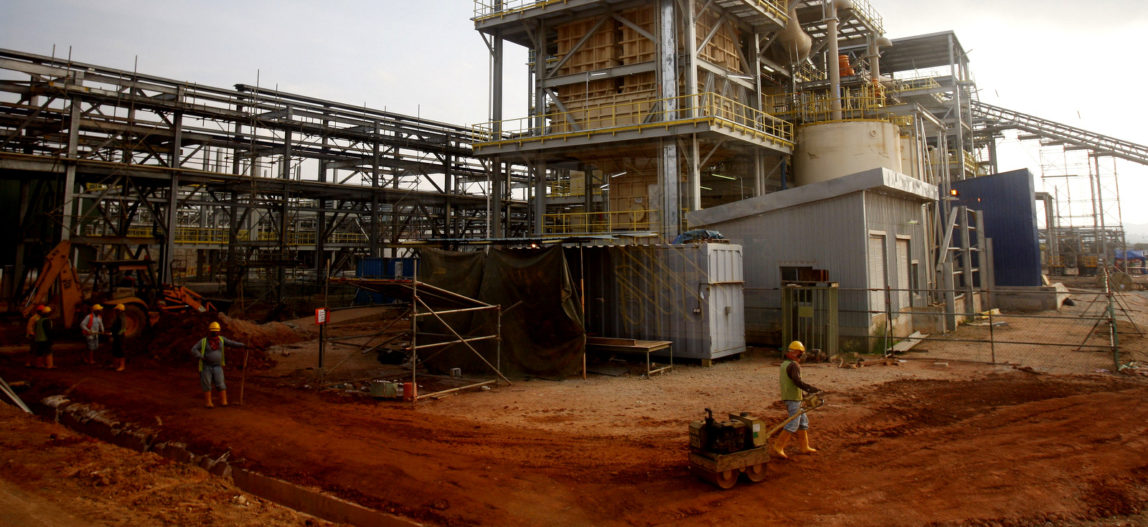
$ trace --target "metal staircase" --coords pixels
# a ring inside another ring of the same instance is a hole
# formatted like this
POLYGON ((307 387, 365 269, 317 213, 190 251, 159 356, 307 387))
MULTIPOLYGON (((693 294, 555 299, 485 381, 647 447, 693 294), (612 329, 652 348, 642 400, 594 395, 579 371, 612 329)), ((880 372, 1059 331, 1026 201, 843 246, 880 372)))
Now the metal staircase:
POLYGON ((981 118, 985 128, 1008 129, 1019 129, 1043 137, 1094 151, 1096 155, 1111 156, 1148 166, 1148 147, 1095 133, 1040 118, 972 100, 970 106, 974 119, 981 118))

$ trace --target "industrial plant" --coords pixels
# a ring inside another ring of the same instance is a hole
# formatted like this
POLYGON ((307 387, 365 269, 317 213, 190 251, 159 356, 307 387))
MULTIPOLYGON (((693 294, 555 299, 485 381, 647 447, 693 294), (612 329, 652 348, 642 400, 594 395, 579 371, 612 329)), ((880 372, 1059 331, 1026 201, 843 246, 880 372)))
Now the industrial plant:
MULTIPOLYGON (((981 101, 969 54, 954 31, 890 38, 876 0, 602 0, 474 0, 470 20, 489 56, 489 119, 479 123, 451 123, 251 84, 215 86, 14 49, 0 49, 0 191, 9 228, 0 234, 0 297, 11 318, 51 317, 59 339, 82 335, 85 316, 103 310, 127 335, 127 369, 193 364, 194 346, 212 328, 253 348, 252 376, 291 363, 291 373, 248 381, 247 351, 228 351, 232 402, 244 403, 240 375, 257 401, 284 385, 429 412, 446 397, 506 397, 506 413, 523 404, 512 393, 535 379, 576 381, 624 374, 671 387, 676 379, 778 360, 802 342, 813 385, 822 371, 896 366, 914 353, 936 370, 954 361, 1023 367, 1046 350, 1089 356, 1080 373, 1138 371, 1140 329, 1123 293, 1143 288, 1145 257, 1124 237, 1117 166, 1148 165, 1148 147, 981 101), (1006 137, 1050 152, 1048 175, 1005 164, 997 150, 1006 137), (1080 333, 1063 334, 1025 327, 1024 316, 1083 319, 1080 333), (1039 181, 1052 173, 1088 181, 1087 197, 1045 191, 1039 181), (504 105, 508 74, 526 72, 526 100, 504 105), (514 47, 526 51, 526 65, 507 59, 514 47), (372 369, 346 370, 364 355, 372 369), (960 345, 977 348, 969 355, 944 350, 960 345)), ((523 496, 490 497, 497 513, 461 512, 461 493, 445 505, 415 489, 442 482, 405 467, 399 498, 378 489, 351 491, 325 476, 296 477, 373 511, 307 512, 335 521, 377 525, 379 510, 430 524, 552 524, 554 509, 533 517, 507 504, 523 496)), ((224 472, 247 491, 270 496, 263 474, 293 481, 283 456, 247 453, 248 463, 192 451, 197 439, 218 456, 221 443, 197 435, 168 455, 176 440, 155 432, 142 448, 224 472)), ((746 447, 764 460, 733 469, 712 452, 714 411, 690 428, 691 473, 726 490, 743 474, 750 482, 769 481, 765 438, 746 447)), ((635 516, 596 517, 587 507, 569 524, 634 524, 635 516)), ((710 391, 696 388, 693 417, 700 419, 710 391)), ((189 429, 203 424, 181 413, 162 419, 189 429)), ((25 377, 13 357, 0 372, 8 380, 25 377)), ((470 428, 442 418, 451 435, 465 438, 470 428)), ((730 418, 754 429, 765 421, 744 413, 730 418)), ((621 481, 646 481, 632 468, 612 473, 621 481)), ((469 489, 485 485, 469 473, 455 484, 469 489)), ((39 381, 54 388, 69 385, 63 378, 39 381)), ((107 394, 88 386, 90 401, 107 394)), ((54 365, 71 367, 60 350, 54 365)))

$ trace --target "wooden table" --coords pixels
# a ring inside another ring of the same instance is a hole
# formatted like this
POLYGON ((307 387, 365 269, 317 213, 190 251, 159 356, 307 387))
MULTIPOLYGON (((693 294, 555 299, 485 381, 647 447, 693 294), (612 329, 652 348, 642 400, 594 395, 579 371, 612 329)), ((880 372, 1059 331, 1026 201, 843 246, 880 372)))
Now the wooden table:
POLYGON ((672 341, 639 340, 635 339, 602 337, 588 337, 586 345, 587 351, 600 351, 620 353, 645 354, 646 364, 646 377, 673 369, 672 341), (669 365, 654 369, 651 368, 651 353, 663 350, 669 350, 669 365))

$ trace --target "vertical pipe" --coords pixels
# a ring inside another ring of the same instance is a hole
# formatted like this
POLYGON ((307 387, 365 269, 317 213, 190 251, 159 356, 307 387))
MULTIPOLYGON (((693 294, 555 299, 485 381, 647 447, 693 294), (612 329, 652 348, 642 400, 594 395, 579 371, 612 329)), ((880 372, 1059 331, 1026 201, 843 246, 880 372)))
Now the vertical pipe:
POLYGON ((828 59, 831 107, 831 120, 842 120, 842 111, 840 77, 838 37, 838 21, 836 7, 834 0, 823 0, 827 13, 827 38, 829 49, 829 55, 828 59))
POLYGON ((286 268, 284 264, 289 258, 288 246, 290 242, 288 235, 290 224, 289 220, 290 200, 289 181, 291 177, 292 141, 292 134, 289 130, 284 135, 284 147, 280 173, 281 182, 283 186, 279 212, 278 257, 280 261, 276 266, 276 297, 277 303, 282 304, 284 300, 286 281, 286 268))
MULTIPOLYGON (((534 104, 535 130, 533 135, 541 136, 545 134, 546 94, 543 81, 545 79, 547 44, 546 27, 544 21, 538 20, 534 49, 534 104)), ((542 236, 544 229, 547 196, 546 191, 546 162, 540 156, 534 164, 534 224, 533 233, 537 236, 542 236)))
POLYGON ((957 66, 957 60, 955 54, 955 45, 952 34, 947 36, 951 78, 953 83, 953 107, 951 112, 954 120, 953 132, 955 133, 956 145, 956 153, 955 158, 959 173, 959 180, 965 179, 964 166, 964 151, 965 145, 963 127, 963 116, 962 105, 961 80, 957 66))
POLYGON ((1100 236, 1097 241, 1098 259, 1098 266, 1102 265, 1109 266, 1112 262, 1108 260, 1108 235, 1105 221, 1100 169, 1099 164, 1099 155, 1093 154, 1089 157, 1095 169, 1095 186, 1096 190, 1095 205, 1096 208, 1094 212, 1097 216, 1099 224, 1099 232, 1100 236))
MULTIPOLYGON (((158 279, 160 283, 174 283, 172 265, 174 258, 174 240, 178 227, 178 196, 180 185, 180 174, 177 170, 180 162, 182 138, 182 112, 175 112, 172 117, 172 140, 168 163, 172 170, 169 191, 164 243, 160 265, 158 279)), ((177 97, 177 102, 182 102, 183 88, 179 87, 177 97)))
MULTIPOLYGON (((417 285, 419 278, 418 270, 419 264, 418 259, 414 259, 413 266, 411 286, 412 290, 411 305, 411 337, 410 341, 411 351, 411 386, 412 390, 417 390, 417 336, 418 306, 419 302, 417 285)), ((410 397, 412 407, 415 404, 416 398, 404 392, 404 397, 410 397)))
MULTIPOLYGON (((674 0, 660 0, 659 47, 658 53, 663 117, 665 121, 674 120, 677 116, 678 75, 676 66, 677 44, 675 36, 674 0)), ((662 207, 663 215, 661 229, 666 240, 671 240, 678 235, 680 227, 680 210, 678 156, 676 140, 672 139, 662 140, 662 154, 659 165, 659 181, 662 191, 662 207)))
POLYGON ((70 240, 74 211, 74 189, 76 182, 76 176, 77 166, 76 159, 78 155, 79 129, 81 114, 81 100, 77 97, 71 98, 67 153, 67 157, 64 186, 62 190, 63 195, 62 216, 60 235, 61 240, 70 240))
MULTIPOLYGON (((502 125, 503 113, 503 39, 498 36, 492 36, 493 42, 492 80, 491 87, 492 91, 491 112, 493 139, 498 141, 503 135, 502 125)), ((488 220, 488 237, 501 238, 503 234, 502 216, 503 200, 503 171, 504 167, 500 158, 496 156, 492 161, 492 166, 490 186, 491 205, 488 220)), ((501 7, 501 2, 496 0, 496 7, 501 7)))

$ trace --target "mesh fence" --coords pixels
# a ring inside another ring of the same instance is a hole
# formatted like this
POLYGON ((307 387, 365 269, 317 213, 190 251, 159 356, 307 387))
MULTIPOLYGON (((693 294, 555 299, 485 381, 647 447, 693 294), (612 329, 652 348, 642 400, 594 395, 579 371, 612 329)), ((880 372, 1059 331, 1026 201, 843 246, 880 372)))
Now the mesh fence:
MULTIPOLYGON (((1106 293, 1086 290, 1073 290, 1063 293, 1069 300, 1058 309, 1038 311, 1017 311, 981 308, 978 302, 967 305, 961 291, 953 291, 955 309, 945 309, 944 292, 939 292, 928 308, 894 309, 907 303, 912 291, 891 289, 875 290, 839 289, 839 330, 842 341, 841 352, 833 360, 845 361, 856 360, 863 353, 891 354, 905 358, 943 361, 948 360, 1015 365, 1055 373, 1076 373, 1107 372, 1143 366, 1148 371, 1148 350, 1144 338, 1144 330, 1148 320, 1148 292, 1136 291, 1106 293), (959 322, 955 330, 944 332, 943 327, 952 328, 954 322, 959 322)), ((788 310, 800 313, 801 307, 780 303, 774 314, 779 324, 792 323, 780 316, 788 310)), ((783 296, 776 291, 756 290, 756 296, 780 300, 783 296)), ((980 298, 993 298, 994 292, 990 291, 980 298)), ((1052 302, 1050 293, 1044 293, 1045 301, 1052 302)), ((1017 296, 1015 291, 995 293, 1017 296)))

